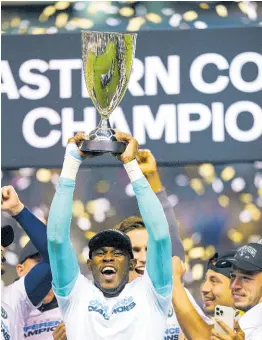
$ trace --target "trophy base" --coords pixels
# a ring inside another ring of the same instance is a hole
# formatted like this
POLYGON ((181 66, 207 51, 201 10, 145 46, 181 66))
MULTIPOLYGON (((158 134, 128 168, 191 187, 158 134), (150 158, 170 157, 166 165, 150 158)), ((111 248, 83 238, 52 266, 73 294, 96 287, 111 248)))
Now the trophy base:
POLYGON ((80 148, 81 151, 85 152, 104 153, 122 154, 125 151, 126 147, 126 143, 117 141, 105 140, 87 140, 82 143, 82 144, 80 148))

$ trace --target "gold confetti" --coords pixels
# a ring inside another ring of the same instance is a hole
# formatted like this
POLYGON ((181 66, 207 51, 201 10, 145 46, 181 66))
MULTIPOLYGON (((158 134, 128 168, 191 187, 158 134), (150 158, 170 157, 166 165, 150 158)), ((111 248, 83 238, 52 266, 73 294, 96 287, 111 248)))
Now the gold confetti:
POLYGON ((229 239, 233 241, 235 243, 240 243, 242 242, 244 237, 243 238, 243 234, 240 233, 240 232, 235 229, 230 229, 227 234, 229 239))
POLYGON ((228 206, 230 201, 229 199, 230 198, 225 195, 222 195, 218 197, 218 201, 221 206, 225 208, 226 207, 228 206))
POLYGON ((119 12, 121 16, 128 17, 132 16, 134 13, 134 9, 133 9, 129 7, 125 7, 121 8, 119 12))
POLYGON ((240 196, 240 201, 246 204, 248 204, 252 202, 253 200, 253 196, 249 193, 242 193, 240 196))
POLYGON ((235 175, 235 171, 233 167, 226 167, 226 169, 225 167, 221 173, 221 177, 223 180, 224 181, 228 181, 232 179, 235 175))
POLYGON ((70 24, 74 26, 82 29, 86 29, 90 28, 94 25, 93 21, 89 20, 91 19, 83 18, 75 18, 77 17, 73 18, 69 21, 70 24))
MULTIPOLYGON (((51 175, 52 175, 50 170, 46 169, 39 169, 36 173, 36 177, 38 181, 45 183, 49 182, 51 179, 51 175)), ((41 31, 46 29, 38 28, 33 28, 32 33, 33 34, 40 34, 45 33, 41 31)))
POLYGON ((68 1, 58 1, 55 5, 56 10, 63 10, 67 9, 70 5, 70 2, 68 1))
POLYGON ((218 15, 222 17, 226 17, 228 14, 227 8, 223 5, 217 5, 216 7, 216 11, 218 15))
POLYGON ((185 251, 190 251, 188 250, 192 249, 193 245, 193 241, 192 238, 186 238, 183 240, 183 244, 185 251))
POLYGON ((91 239, 92 237, 96 235, 96 233, 91 231, 86 231, 88 232, 84 232, 86 233, 84 234, 87 239, 91 239))
POLYGON ((31 31, 32 34, 35 35, 45 34, 47 29, 46 28, 34 27, 33 27, 31 31))
POLYGON ((13 17, 11 21, 11 27, 15 27, 19 26, 19 25, 21 21, 22 20, 18 17, 13 17))
POLYGON ((48 21, 49 17, 50 16, 48 16, 43 13, 41 13, 39 17, 39 21, 41 22, 45 22, 48 21))
POLYGON ((48 6, 44 9, 43 14, 48 17, 53 15, 56 11, 56 8, 53 6, 48 6))
POLYGON ((79 200, 75 200, 74 202, 73 200, 73 206, 72 210, 74 218, 75 217, 81 217, 84 213, 84 206, 83 202, 79 200))
POLYGON ((209 9, 209 5, 206 3, 200 3, 200 5, 199 5, 201 9, 209 9))
POLYGON ((189 252, 189 256, 191 259, 195 259, 200 258, 203 256, 204 256, 205 252, 205 249, 202 247, 194 247, 196 248, 192 248, 189 252))
POLYGON ((202 279, 204 272, 204 268, 203 264, 198 263, 200 264, 195 264, 192 268, 192 277, 195 281, 200 280, 202 279))
POLYGON ((197 178, 192 178, 194 179, 190 180, 190 185, 195 192, 199 195, 203 195, 205 192, 205 190, 202 182, 201 179, 197 178))
POLYGON ((57 15, 55 25, 57 26, 55 27, 61 28, 65 26, 68 20, 69 15, 66 13, 61 13, 57 15))
POLYGON ((260 211, 255 204, 247 204, 244 208, 245 210, 249 212, 252 217, 252 218, 254 221, 258 221, 259 220, 261 216, 261 212, 260 211))
POLYGON ((243 14, 247 14, 248 12, 248 4, 245 0, 244 2, 239 2, 238 5, 240 9, 243 13, 243 14))
POLYGON ((127 27, 127 31, 138 31, 145 23, 146 22, 144 18, 142 17, 136 17, 131 19, 130 19, 127 27))
POLYGON ((162 20, 161 16, 158 15, 154 13, 148 13, 146 16, 147 20, 148 20, 156 24, 161 23, 162 21, 162 20))
POLYGON ((183 15, 184 20, 188 21, 192 21, 196 19, 198 16, 198 14, 194 11, 187 11, 189 12, 185 12, 183 15))

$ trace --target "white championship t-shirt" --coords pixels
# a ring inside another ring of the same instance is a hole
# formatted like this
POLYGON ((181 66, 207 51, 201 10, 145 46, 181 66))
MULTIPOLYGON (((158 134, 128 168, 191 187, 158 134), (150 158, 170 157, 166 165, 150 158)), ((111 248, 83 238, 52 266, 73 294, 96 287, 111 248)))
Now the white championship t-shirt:
POLYGON ((261 340, 262 338, 262 303, 259 303, 259 304, 255 306, 248 311, 240 318, 239 323, 239 324, 241 328, 245 334, 245 340, 261 340))
POLYGON ((42 312, 37 309, 31 312, 28 319, 25 324, 24 329, 24 334, 27 339, 48 340, 54 340, 52 335, 54 331, 58 324, 62 323, 62 316, 59 308, 57 307, 52 309, 42 312))
POLYGON ((19 340, 23 338, 23 334, 20 330, 20 335, 18 332, 17 325, 14 312, 12 310, 4 301, 1 301, 1 339, 4 340, 19 340))
MULTIPOLYGON (((176 314, 172 305, 171 306, 169 310, 165 333, 164 338, 164 340, 179 340, 179 337, 182 332, 181 328, 177 319, 176 314)), ((193 297, 189 291, 185 288, 187 294, 193 306, 204 321, 209 325, 213 323, 211 319, 206 316, 193 297)))
POLYGON ((69 296, 65 297, 57 296, 57 300, 65 323, 68 340, 84 340, 88 339, 97 340, 152 340, 163 340, 168 312, 171 301, 171 295, 164 298, 156 292, 146 271, 142 278, 138 278, 132 282, 127 284, 123 290, 117 297, 111 298, 106 298, 100 290, 89 280, 80 273, 69 296))
POLYGON ((24 277, 23 277, 11 284, 2 288, 2 301, 6 303, 13 311, 15 315, 16 322, 18 329, 18 331, 23 333, 23 327, 31 311, 36 308, 31 302, 27 295, 24 284, 24 277))

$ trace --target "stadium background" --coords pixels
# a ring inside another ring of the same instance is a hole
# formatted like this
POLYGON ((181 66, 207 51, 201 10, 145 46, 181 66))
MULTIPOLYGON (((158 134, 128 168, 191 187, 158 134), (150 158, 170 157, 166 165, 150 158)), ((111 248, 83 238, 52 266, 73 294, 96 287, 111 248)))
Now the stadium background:
MULTIPOLYGON (((161 177, 175 211, 186 253, 187 271, 185 278, 186 285, 197 299, 199 298, 199 287, 205 271, 204 263, 217 250, 235 248, 245 243, 259 240, 262 233, 262 163, 260 158, 256 162, 218 165, 204 164, 185 166, 171 166, 159 167, 161 177)), ((67 32, 78 32, 82 29, 105 31, 174 30, 206 29, 215 28, 257 26, 262 24, 262 5, 258 2, 184 2, 92 1, 88 2, 78 1, 69 2, 37 1, 16 2, 2 1, 2 34, 61 34, 67 32)), ((83 168, 78 176, 74 200, 72 228, 72 239, 75 249, 79 256, 82 272, 88 275, 85 263, 88 252, 87 241, 96 232, 113 226, 127 216, 138 214, 137 205, 125 172, 121 167, 83 168)), ((40 218, 46 221, 59 175, 59 169, 33 169, 28 163, 28 168, 2 171, 2 186, 10 184, 14 186, 23 202, 40 218)), ((8 267, 4 280, 6 285, 15 278, 15 268, 20 250, 28 240, 21 229, 17 226, 15 241, 9 248, 6 255, 8 267)), ((8 153, 8 145, 2 145, 2 153, 8 153)), ((5 215, 3 221, 8 221, 15 225, 14 221, 5 215)), ((2 115, 8 114, 2 111, 2 115)))

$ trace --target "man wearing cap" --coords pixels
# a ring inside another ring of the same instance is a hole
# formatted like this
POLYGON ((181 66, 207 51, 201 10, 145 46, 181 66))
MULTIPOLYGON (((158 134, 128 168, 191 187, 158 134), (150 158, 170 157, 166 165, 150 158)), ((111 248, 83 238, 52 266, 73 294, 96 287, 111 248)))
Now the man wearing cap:
MULTIPOLYGON (((24 336, 29 339, 42 340, 54 339, 53 334, 57 327, 62 321, 61 313, 56 299, 54 295, 53 289, 52 288, 44 299, 43 298, 42 304, 38 309, 34 309, 30 314, 24 325, 24 336)), ((36 248, 30 240, 22 250, 19 257, 19 262, 16 266, 16 271, 19 278, 24 276, 35 266, 41 261, 41 256, 39 252, 36 248)))
POLYGON ((207 264, 207 269, 204 281, 201 286, 201 294, 203 302, 203 307, 204 311, 209 318, 204 319, 200 317, 186 293, 182 280, 185 269, 184 265, 178 257, 173 257, 173 285, 174 285, 172 301, 177 317, 179 323, 185 335, 188 340, 197 340, 208 339, 210 338, 213 325, 212 317, 214 314, 215 306, 218 305, 233 307, 233 302, 230 287, 230 268, 217 268, 216 265, 218 259, 225 259, 235 254, 235 250, 223 253, 217 253, 211 258, 210 258, 207 264))
POLYGON ((88 266, 94 276, 94 283, 80 274, 77 259, 70 240, 70 224, 72 213, 73 193, 77 171, 84 157, 92 155, 79 151, 78 147, 86 137, 81 132, 71 139, 67 147, 62 171, 56 193, 51 206, 48 223, 48 247, 53 278, 53 285, 66 327, 68 340, 82 340, 86 339, 99 340, 149 339, 162 340, 171 299, 172 285, 171 250, 171 243, 168 226, 162 206, 143 175, 135 158, 138 145, 135 139, 128 134, 117 132, 115 136, 117 140, 126 142, 127 146, 125 152, 118 157, 123 163, 131 182, 138 201, 139 208, 149 234, 148 253, 145 275, 128 284, 129 270, 134 268, 135 264, 130 240, 128 236, 117 230, 109 230, 98 233, 89 243, 90 255, 88 266))
MULTIPOLYGON (((12 339, 19 340, 19 336, 23 336, 22 329, 17 328, 17 322, 14 311, 3 301, 1 299, 1 340, 7 340, 12 339)), ((4 249, 7 247, 13 242, 14 236, 13 228, 9 225, 1 226, 1 275, 3 275, 5 271, 4 263, 5 259, 4 255, 6 250, 4 249)))
MULTIPOLYGON (((243 339, 248 340, 262 340, 262 244, 256 243, 250 243, 238 249, 234 257, 231 257, 225 260, 221 260, 217 262, 217 266, 224 268, 232 266, 231 279, 231 289, 235 308, 236 308, 245 312, 244 316, 240 318, 239 323, 240 329, 238 329, 239 334, 239 339, 243 339), (241 330, 244 332, 245 336, 241 335, 241 330)), ((222 339, 226 336, 213 331, 212 339, 216 340, 218 339, 222 339)), ((226 339, 235 339, 233 333, 225 327, 224 329, 228 332, 226 339)))
MULTIPOLYGON (((23 277, 11 284, 2 288, 2 301, 12 309, 15 315, 17 328, 18 327, 20 332, 21 332, 30 312, 38 306, 49 291, 51 287, 51 280, 52 280, 49 262, 47 247, 46 226, 31 213, 21 202, 16 192, 12 186, 6 186, 1 189, 1 210, 7 211, 12 215, 25 231, 37 248, 41 256, 41 260, 35 267, 30 270, 27 275, 23 277)), ((9 238, 9 233, 4 232, 5 237, 9 238)), ((2 248, 2 262, 4 261, 3 248, 2 248)), ((3 263, 1 263, 1 269, 3 272, 4 268, 3 263)))

